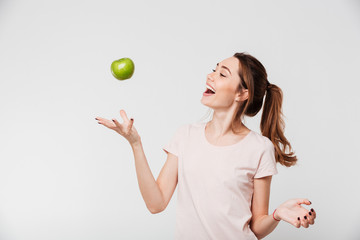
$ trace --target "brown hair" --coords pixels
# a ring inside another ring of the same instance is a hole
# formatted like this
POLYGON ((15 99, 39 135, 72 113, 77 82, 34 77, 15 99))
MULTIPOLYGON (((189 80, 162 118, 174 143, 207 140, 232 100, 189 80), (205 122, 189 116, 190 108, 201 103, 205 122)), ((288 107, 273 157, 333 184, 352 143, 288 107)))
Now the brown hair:
POLYGON ((284 135, 284 131, 285 125, 283 120, 282 105, 282 100, 283 96, 282 91, 279 87, 274 84, 269 83, 266 71, 263 65, 255 58, 249 54, 243 52, 241 53, 235 53, 233 56, 239 60, 239 70, 240 82, 238 90, 247 89, 248 91, 248 99, 240 103, 232 120, 231 128, 234 132, 235 126, 238 125, 244 115, 252 117, 256 115, 260 110, 263 103, 263 99, 266 93, 263 111, 262 113, 260 127, 262 135, 267 137, 271 140, 275 147, 275 155, 276 161, 285 166, 289 167, 295 165, 297 161, 297 157, 295 156, 290 144, 284 135), (284 152, 289 149, 289 154, 284 152))

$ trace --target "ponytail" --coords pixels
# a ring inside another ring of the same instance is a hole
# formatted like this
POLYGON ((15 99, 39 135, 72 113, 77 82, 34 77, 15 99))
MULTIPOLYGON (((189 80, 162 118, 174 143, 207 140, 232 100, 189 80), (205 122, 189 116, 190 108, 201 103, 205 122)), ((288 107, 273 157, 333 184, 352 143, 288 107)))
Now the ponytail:
POLYGON ((282 91, 279 87, 273 84, 268 83, 266 91, 266 95, 261 118, 260 128, 263 136, 267 137, 271 140, 275 147, 275 153, 276 161, 283 165, 289 167, 295 165, 297 161, 297 158, 292 150, 291 146, 289 142, 284 135, 284 130, 285 126, 283 118, 282 109, 282 100, 283 96, 282 91), (288 149, 288 153, 284 152, 288 149))
POLYGON ((297 161, 297 158, 294 153, 289 142, 284 135, 284 130, 285 126, 282 114, 282 101, 283 97, 281 89, 277 86, 268 82, 266 70, 262 63, 250 54, 243 52, 239 53, 235 53, 234 55, 239 61, 239 70, 238 74, 240 79, 240 83, 238 89, 240 93, 243 88, 248 90, 248 99, 242 102, 239 106, 232 123, 232 130, 235 123, 240 122, 243 115, 250 116, 250 117, 254 116, 260 111, 263 105, 263 110, 261 118, 260 128, 263 135, 271 140, 275 148, 275 154, 276 162, 288 167, 295 165, 297 161))

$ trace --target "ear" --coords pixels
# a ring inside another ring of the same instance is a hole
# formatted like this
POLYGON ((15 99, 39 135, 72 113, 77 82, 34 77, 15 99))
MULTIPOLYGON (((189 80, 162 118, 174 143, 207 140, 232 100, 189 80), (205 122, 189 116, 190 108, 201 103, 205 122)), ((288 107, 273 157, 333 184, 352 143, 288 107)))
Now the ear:
POLYGON ((236 98, 236 101, 239 102, 240 102, 244 101, 248 99, 248 89, 243 89, 240 94, 239 92, 236 98))

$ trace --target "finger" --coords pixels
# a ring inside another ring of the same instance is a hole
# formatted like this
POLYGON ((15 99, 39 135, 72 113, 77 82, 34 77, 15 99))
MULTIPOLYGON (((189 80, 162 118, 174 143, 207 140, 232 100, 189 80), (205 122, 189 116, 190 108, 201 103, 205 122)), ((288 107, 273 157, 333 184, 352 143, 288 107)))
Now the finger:
POLYGON ((314 219, 315 219, 317 214, 316 213, 314 209, 312 207, 311 210, 310 210, 314 219))
POLYGON ((95 120, 100 121, 102 121, 104 119, 100 117, 95 117, 95 120))
POLYGON ((120 114, 124 121, 124 122, 128 122, 129 120, 127 116, 125 111, 124 110, 120 110, 120 114))
POLYGON ((297 204, 300 204, 298 205, 303 204, 309 205, 312 204, 308 199, 304 198, 300 198, 298 199, 297 200, 297 204))
POLYGON ((309 219, 308 217, 309 223, 309 224, 313 225, 314 223, 314 216, 313 212, 309 211, 308 213, 309 219))
POLYGON ((302 217, 301 224, 304 228, 308 228, 309 227, 308 216, 305 215, 302 217))
POLYGON ((116 127, 120 129, 121 132, 125 132, 124 131, 123 127, 115 118, 113 119, 112 120, 116 126, 116 127))
POLYGON ((300 228, 301 226, 301 219, 299 216, 296 220, 295 225, 295 227, 300 228))
POLYGON ((127 128, 127 132, 131 132, 130 131, 133 125, 134 119, 132 118, 131 117, 130 122, 127 128))
POLYGON ((298 218, 294 219, 296 220, 292 219, 289 221, 287 221, 297 228, 300 228, 301 225, 300 218, 298 218))
POLYGON ((109 120, 104 118, 96 117, 95 119, 97 120, 99 124, 103 124, 105 126, 109 128, 113 128, 117 126, 113 123, 113 122, 109 120))

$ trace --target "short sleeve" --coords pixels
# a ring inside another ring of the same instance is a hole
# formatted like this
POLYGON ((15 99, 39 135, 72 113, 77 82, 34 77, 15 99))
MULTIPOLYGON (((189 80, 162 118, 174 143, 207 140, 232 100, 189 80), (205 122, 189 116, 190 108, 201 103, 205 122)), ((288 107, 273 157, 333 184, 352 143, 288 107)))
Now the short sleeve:
POLYGON ((177 129, 170 140, 163 146, 163 150, 167 153, 169 152, 179 157, 181 150, 182 138, 184 135, 185 128, 187 127, 186 125, 182 125, 177 129))
POLYGON ((267 140, 265 146, 265 150, 261 156, 257 170, 254 176, 254 178, 261 178, 267 176, 274 175, 278 173, 276 165, 275 152, 275 148, 272 142, 268 139, 267 140))

